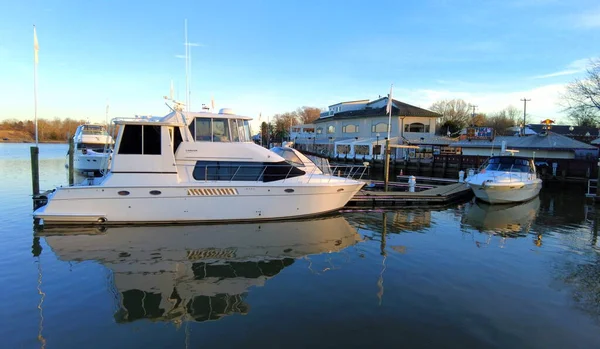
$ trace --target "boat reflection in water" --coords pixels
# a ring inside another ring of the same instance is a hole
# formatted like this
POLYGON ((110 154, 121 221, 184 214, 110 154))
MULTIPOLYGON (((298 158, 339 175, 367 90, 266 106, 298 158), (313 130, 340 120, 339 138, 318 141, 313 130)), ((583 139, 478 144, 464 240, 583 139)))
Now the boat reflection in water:
POLYGON ((538 196, 531 200, 523 203, 511 205, 491 205, 477 200, 467 205, 461 221, 466 224, 482 232, 497 233, 509 236, 524 236, 528 234, 537 214, 540 204, 540 200, 538 196))
POLYGON ((97 261, 113 272, 113 285, 120 297, 115 318, 117 322, 129 322, 144 318, 156 321, 172 321, 176 323, 187 320, 203 321, 214 320, 234 313, 247 314, 250 306, 243 301, 250 286, 263 286, 266 281, 294 263, 296 259, 314 254, 337 252, 360 241, 360 235, 342 216, 336 215, 319 219, 265 223, 229 224, 225 225, 108 227, 105 231, 98 232, 91 228, 86 231, 75 228, 57 228, 45 229, 37 234, 44 236, 48 244, 60 259, 66 261, 97 261))

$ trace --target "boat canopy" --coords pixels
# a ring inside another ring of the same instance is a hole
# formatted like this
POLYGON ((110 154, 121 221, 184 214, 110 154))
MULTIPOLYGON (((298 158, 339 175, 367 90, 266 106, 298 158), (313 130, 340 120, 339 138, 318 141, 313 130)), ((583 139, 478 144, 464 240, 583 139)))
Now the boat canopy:
POLYGON ((535 167, 532 160, 524 157, 506 156, 499 156, 495 157, 491 157, 486 163, 485 170, 490 171, 514 172, 529 173, 527 172, 534 173, 535 171, 535 167))

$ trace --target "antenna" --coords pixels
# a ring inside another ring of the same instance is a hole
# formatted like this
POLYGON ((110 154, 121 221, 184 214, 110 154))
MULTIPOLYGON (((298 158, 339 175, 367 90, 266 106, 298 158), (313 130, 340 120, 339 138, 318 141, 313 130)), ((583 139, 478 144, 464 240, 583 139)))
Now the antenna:
POLYGON ((186 111, 189 112, 189 49, 188 40, 187 23, 187 19, 185 19, 184 21, 184 25, 185 47, 185 73, 186 87, 186 91, 185 95, 186 101, 185 106, 186 104, 186 111))

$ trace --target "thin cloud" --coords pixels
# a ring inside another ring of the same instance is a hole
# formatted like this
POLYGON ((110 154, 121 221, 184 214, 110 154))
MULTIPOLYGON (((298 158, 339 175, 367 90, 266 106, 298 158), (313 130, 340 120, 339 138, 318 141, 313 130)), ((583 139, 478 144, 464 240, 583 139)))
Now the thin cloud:
POLYGON ((542 79, 561 76, 571 75, 583 72, 585 71, 591 59, 587 58, 585 59, 581 59, 571 62, 565 69, 552 73, 535 76, 532 78, 537 79, 542 79))
POLYGON ((576 22, 579 27, 588 28, 600 28, 600 7, 594 10, 590 11, 586 11, 586 12, 579 15, 576 22))

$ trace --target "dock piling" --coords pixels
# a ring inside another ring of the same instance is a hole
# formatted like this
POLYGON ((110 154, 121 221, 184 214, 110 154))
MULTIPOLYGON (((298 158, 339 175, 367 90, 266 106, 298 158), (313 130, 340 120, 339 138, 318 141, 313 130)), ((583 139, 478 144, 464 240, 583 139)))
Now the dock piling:
POLYGON ((34 197, 40 193, 39 184, 39 150, 38 145, 30 147, 31 162, 32 180, 32 193, 34 197))
POLYGON ((69 186, 73 186, 74 184, 74 142, 73 138, 69 135, 68 140, 69 138, 69 148, 68 155, 69 153, 68 178, 69 186))

